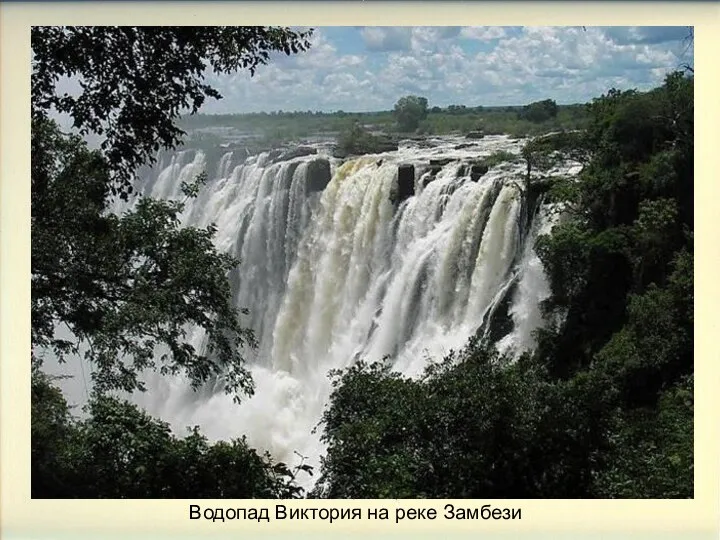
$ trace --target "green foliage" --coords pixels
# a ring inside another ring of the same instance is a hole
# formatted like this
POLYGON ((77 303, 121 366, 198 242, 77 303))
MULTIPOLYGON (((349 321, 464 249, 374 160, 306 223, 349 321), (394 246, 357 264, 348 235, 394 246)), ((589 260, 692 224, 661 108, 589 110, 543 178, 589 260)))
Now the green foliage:
POLYGON ((294 481, 298 471, 310 472, 310 467, 304 466, 293 472, 284 463, 274 463, 268 454, 260 455, 248 446, 244 438, 212 444, 194 427, 184 439, 173 436, 167 423, 154 419, 128 402, 107 396, 95 395, 89 404, 87 420, 72 419, 62 394, 47 377, 37 372, 32 381, 33 404, 32 413, 32 498, 299 498, 304 491, 294 481))
POLYGON ((657 408, 630 409, 618 415, 607 457, 608 467, 596 476, 593 488, 601 498, 636 498, 640 495, 647 498, 693 498, 694 455, 693 444, 693 377, 688 377, 662 393, 657 408))
POLYGON ((522 156, 534 169, 547 170, 566 160, 572 160, 584 163, 589 160, 589 149, 586 134, 581 131, 562 131, 554 133, 546 134, 532 139, 523 147, 522 156))
POLYGON ((536 251, 543 262, 545 271, 551 284, 556 284, 555 293, 552 298, 553 305, 559 307, 568 307, 572 300, 579 295, 586 283, 586 269, 589 263, 590 247, 588 240, 588 233, 576 224, 571 222, 558 225, 551 235, 546 235, 539 238, 536 247, 536 251))
POLYGON ((31 389, 31 489, 33 497, 40 496, 48 498, 62 497, 63 492, 67 489, 67 470, 72 464, 67 442, 71 436, 70 415, 67 404, 60 389, 52 384, 53 380, 37 369, 33 369, 31 389))
POLYGON ((567 341, 569 348, 549 353, 556 365, 567 364, 570 358, 580 365, 587 365, 611 335, 625 325, 628 294, 641 294, 652 282, 661 285, 668 275, 669 265, 676 252, 686 244, 686 231, 691 230, 692 202, 692 142, 687 140, 688 123, 692 124, 692 105, 669 98, 679 94, 692 99, 692 79, 670 75, 664 86, 646 94, 612 91, 591 104, 592 120, 585 140, 593 155, 572 190, 568 190, 571 217, 550 236, 539 241, 539 254, 548 271, 553 295, 547 306, 568 312, 556 343, 567 341), (589 333, 595 335, 593 339, 579 337, 589 333), (580 253, 585 261, 577 264, 580 253))
POLYGON ((387 365, 360 363, 338 374, 323 425, 328 449, 316 494, 331 497, 371 498, 376 497, 500 498, 529 497, 676 498, 693 496, 693 138, 693 80, 681 74, 670 74, 662 87, 647 93, 611 91, 588 106, 587 132, 559 132, 530 140, 522 151, 529 183, 531 171, 547 171, 568 157, 585 165, 578 178, 555 178, 547 190, 551 201, 561 203, 565 216, 550 234, 538 238, 536 249, 546 270, 552 293, 544 305, 547 327, 537 332, 538 350, 512 363, 477 341, 429 369, 419 381, 393 374, 387 365))
POLYGON ((417 96, 405 96, 399 99, 394 108, 394 114, 400 131, 405 132, 415 131, 419 126, 421 121, 427 117, 428 111, 428 103, 426 98, 417 96))
POLYGON ((185 111, 197 112, 207 98, 221 98, 219 91, 204 82, 203 75, 206 65, 215 73, 230 73, 247 68, 253 75, 258 66, 266 64, 274 51, 290 55, 308 49, 310 32, 295 32, 286 28, 247 26, 231 27, 183 27, 161 26, 123 27, 49 27, 35 26, 31 28, 32 66, 31 89, 33 120, 44 119, 51 108, 70 115, 81 134, 94 133, 105 137, 102 148, 112 167, 113 178, 118 182, 112 187, 125 196, 129 193, 134 171, 138 166, 152 163, 158 149, 178 146, 184 133, 173 122, 185 111), (75 77, 83 88, 79 96, 55 93, 59 77, 75 77))
MULTIPOLYGON (((32 348, 52 348, 60 358, 78 353, 78 341, 88 345, 87 358, 96 365, 95 380, 98 390, 142 388, 136 373, 147 368, 159 367, 163 373, 186 372, 195 386, 213 377, 224 376, 226 389, 237 394, 253 390, 239 351, 242 345, 253 345, 253 334, 240 327, 236 311, 231 306, 227 272, 238 263, 233 258, 216 252, 211 241, 216 229, 179 228, 182 203, 139 198, 134 209, 120 217, 107 212, 111 196, 119 190, 126 199, 136 166, 153 162, 156 150, 176 146, 182 131, 172 123, 187 106, 195 113, 207 97, 220 98, 219 92, 202 81, 206 61, 216 74, 247 68, 252 72, 277 50, 289 54, 307 49, 307 34, 280 28, 242 27, 33 27, 31 198, 32 202, 32 348), (81 134, 92 133, 105 136, 101 151, 90 151, 80 138, 63 134, 48 116, 52 109, 69 114, 81 134), (80 80, 81 92, 76 96, 55 93, 59 76, 75 76, 80 80), (186 341, 188 325, 196 325, 204 330, 208 344, 199 352, 186 341), (59 323, 68 327, 77 341, 58 340, 54 334, 59 323), (158 344, 169 350, 157 367, 153 358, 158 344)), ((182 186, 187 197, 195 196, 204 177, 195 184, 182 186)))
POLYGON ((524 118, 519 117, 516 108, 482 107, 431 110, 427 117, 421 124, 421 129, 426 133, 438 135, 452 133, 466 134, 472 131, 482 131, 487 135, 499 135, 504 134, 516 137, 536 136, 562 130, 575 130, 584 128, 587 123, 587 113, 583 105, 565 105, 558 107, 558 115, 541 122, 532 122, 524 118))
MULTIPOLYGON (((242 346, 254 344, 253 334, 239 325, 238 314, 232 305, 227 274, 238 262, 229 255, 217 253, 212 242, 215 229, 180 228, 179 221, 183 203, 139 197, 134 209, 120 216, 105 212, 110 182, 101 153, 90 151, 79 138, 62 135, 52 121, 33 122, 33 147, 43 149, 32 154, 32 329, 33 347, 52 347, 62 361, 69 354, 78 354, 77 345, 55 338, 55 325, 64 324, 78 341, 87 345, 86 359, 94 365, 93 378, 98 390, 120 389, 130 391, 143 388, 137 375, 147 368, 158 368, 163 373, 185 372, 196 387, 213 377, 223 377, 227 391, 237 395, 252 391, 252 384, 240 352, 242 346), (204 350, 196 350, 188 341, 187 331, 190 324, 204 329, 208 342, 204 350), (157 361, 154 354, 160 344, 168 351, 157 361)), ((191 196, 199 187, 188 185, 183 188, 191 196)))
POLYGON ((499 150, 488 156, 483 159, 484 163, 490 168, 494 167, 502 163, 513 163, 518 161, 519 157, 515 154, 503 150, 499 150))
POLYGON ((655 404, 661 390, 668 384, 673 384, 682 377, 691 373, 693 358, 693 262, 688 251, 682 250, 671 263, 672 273, 667 277, 667 285, 660 287, 652 283, 642 294, 630 294, 627 305, 628 320, 626 324, 613 336, 596 356, 596 368, 612 372, 617 380, 624 400, 635 405, 651 406, 655 404))
MULTIPOLYGON (((203 229, 179 226, 185 202, 137 197, 132 208, 121 215, 113 212, 114 195, 128 201, 137 167, 153 163, 158 150, 175 148, 184 132, 173 123, 185 109, 195 113, 208 97, 221 98, 216 89, 204 83, 204 68, 223 74, 245 67, 251 72, 268 61, 272 52, 294 53, 307 49, 309 33, 262 27, 32 27, 31 193, 32 441, 33 496, 50 497, 100 497, 295 496, 299 494, 286 467, 259 456, 241 440, 211 445, 195 431, 187 439, 174 439, 165 423, 156 421, 129 404, 110 397, 113 390, 144 390, 140 374, 150 368, 165 374, 185 373, 195 389, 207 381, 218 381, 237 400, 254 389, 242 355, 243 348, 255 345, 252 331, 241 327, 238 311, 232 306, 228 273, 239 261, 213 247, 214 225, 203 229), (41 371, 44 353, 50 349, 62 361, 82 353, 93 366, 93 392, 88 421, 71 419, 63 395, 41 371), (104 137, 100 150, 90 150, 81 137, 62 133, 50 116, 55 111, 69 114, 80 135, 92 133, 104 137), (80 82, 77 95, 56 93, 59 78, 72 77, 80 82), (205 342, 196 349, 187 333, 193 327, 202 331, 205 342), (73 337, 62 340, 55 334, 63 326, 73 337)), ((203 175, 180 186, 186 198, 196 196, 207 176, 203 175)))
POLYGON ((534 102, 527 105, 521 110, 518 113, 518 118, 527 120, 534 123, 540 123, 556 117, 558 113, 558 106, 554 100, 547 99, 542 101, 534 102))
MULTIPOLYGON (((273 146, 306 137, 337 137, 340 133, 349 131, 356 122, 374 131, 389 133, 399 130, 394 111, 363 112, 359 113, 306 111, 284 112, 280 111, 239 114, 198 114, 181 118, 178 124, 187 130, 202 130, 218 127, 227 127, 245 136, 253 135, 259 139, 260 146, 273 146)), ((582 129, 587 123, 587 111, 583 105, 559 105, 557 116, 541 123, 535 123, 519 118, 515 108, 451 106, 446 108, 432 107, 425 118, 419 124, 415 132, 428 135, 463 134, 479 130, 489 135, 507 134, 516 137, 535 136, 555 131, 582 129)), ((213 140, 222 140, 204 132, 200 135, 194 132, 187 144, 204 148, 213 140)))
POLYGON ((543 334, 538 354, 554 373, 576 378, 585 370, 608 379, 617 396, 617 412, 613 415, 607 468, 597 472, 597 486, 600 496, 625 497, 692 497, 692 402, 673 399, 677 387, 692 392, 693 354, 693 329, 692 212, 692 79, 672 73, 661 88, 645 94, 612 91, 592 104, 592 122, 587 136, 593 155, 567 201, 571 207, 570 219, 538 243, 538 251, 548 273, 553 293, 546 307, 551 314, 564 315, 555 329, 543 334))
POLYGON ((539 498, 592 496, 590 469, 595 460, 596 440, 602 440, 603 423, 599 413, 606 407, 603 386, 595 381, 576 381, 571 384, 550 381, 542 368, 526 357, 514 364, 479 342, 473 342, 464 350, 430 367, 420 380, 414 381, 394 373, 385 365, 360 363, 336 375, 331 403, 323 418, 324 435, 328 448, 316 494, 332 498, 539 498))
POLYGON ((374 135, 362 127, 359 123, 355 122, 350 129, 341 133, 338 139, 335 151, 336 156, 343 157, 350 155, 359 155, 371 153, 379 153, 397 149, 397 144, 385 136, 374 135))

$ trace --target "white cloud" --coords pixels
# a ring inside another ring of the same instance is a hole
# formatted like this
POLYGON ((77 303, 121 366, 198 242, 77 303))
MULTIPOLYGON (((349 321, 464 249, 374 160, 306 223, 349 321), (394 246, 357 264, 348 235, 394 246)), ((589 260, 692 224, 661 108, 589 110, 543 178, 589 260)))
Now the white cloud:
POLYGON ((461 36, 468 39, 472 39, 482 41, 488 41, 501 38, 506 35, 505 29, 503 27, 493 26, 488 27, 463 27, 460 33, 461 36))
POLYGON ((227 98, 204 108, 208 112, 221 112, 261 110, 338 110, 354 111, 390 109, 400 96, 419 93, 427 97, 431 105, 465 104, 469 106, 522 104, 538 99, 552 98, 562 103, 587 101, 613 87, 646 89, 661 83, 664 74, 682 64, 683 43, 669 39, 680 34, 678 29, 575 27, 527 27, 520 29, 497 27, 364 27, 344 31, 357 33, 358 46, 350 50, 340 39, 331 40, 322 28, 315 32, 310 51, 290 57, 279 57, 260 69, 252 80, 246 73, 211 80, 227 98))
POLYGON ((361 29, 361 34, 367 48, 371 51, 381 51, 404 50, 410 47, 412 29, 407 27, 365 27, 361 29))
POLYGON ((461 34, 462 28, 451 26, 442 26, 438 27, 365 27, 360 30, 365 45, 369 51, 383 52, 412 50, 416 52, 424 52, 431 51, 438 47, 440 42, 454 38, 461 34))

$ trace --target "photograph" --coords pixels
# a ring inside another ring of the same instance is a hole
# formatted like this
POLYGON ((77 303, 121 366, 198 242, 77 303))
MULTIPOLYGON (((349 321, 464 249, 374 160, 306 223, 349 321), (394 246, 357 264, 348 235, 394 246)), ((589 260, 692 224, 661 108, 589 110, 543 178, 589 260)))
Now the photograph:
POLYGON ((31 26, 30 89, 31 498, 41 499, 694 499, 694 26, 31 26))

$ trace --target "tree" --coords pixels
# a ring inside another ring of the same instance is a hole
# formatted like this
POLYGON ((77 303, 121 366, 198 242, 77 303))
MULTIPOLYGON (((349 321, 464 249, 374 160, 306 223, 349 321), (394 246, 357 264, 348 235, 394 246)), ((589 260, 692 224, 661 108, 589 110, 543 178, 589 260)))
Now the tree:
POLYGON ((572 218, 557 227, 553 234, 539 239, 538 251, 550 279, 553 295, 546 307, 550 312, 566 314, 553 342, 560 347, 546 351, 548 361, 562 371, 589 364, 611 336, 626 324, 629 294, 642 294, 651 283, 661 286, 670 275, 672 258, 683 247, 692 250, 688 234, 692 229, 693 202, 692 79, 678 74, 670 74, 662 87, 647 93, 611 91, 591 104, 591 121, 587 134, 587 143, 592 150, 592 158, 570 190, 564 190, 573 209, 572 218))
POLYGON ((303 491, 295 482, 295 475, 301 470, 308 471, 310 467, 301 465, 296 471, 290 471, 283 463, 274 463, 269 454, 260 455, 248 446, 244 438, 212 444, 194 427, 185 438, 173 436, 167 423, 154 419, 129 402, 108 396, 94 396, 89 405, 87 418, 79 421, 72 418, 65 399, 49 378, 35 371, 32 382, 32 498, 298 498, 303 491))
POLYGON ((648 498, 692 497, 693 493, 693 149, 693 79, 682 73, 672 73, 661 87, 646 93, 610 91, 588 106, 589 126, 585 133, 560 133, 531 140, 524 148, 529 192, 542 183, 529 183, 531 171, 547 171, 567 157, 582 160, 584 167, 576 178, 553 177, 546 195, 564 210, 563 219, 535 245, 553 292, 543 305, 547 327, 537 332, 538 350, 513 362, 474 338, 467 348, 428 368, 420 381, 394 374, 388 364, 357 364, 337 374, 322 426, 328 448, 316 494, 331 497, 511 498, 515 497, 648 498))
POLYGON ((31 496, 36 497, 54 498, 63 496, 67 489, 68 481, 66 474, 71 461, 68 455, 68 444, 71 428, 71 417, 68 405, 60 389, 54 385, 52 378, 33 368, 31 383, 31 496))
POLYGON ((535 123, 540 123, 555 117, 557 116, 558 106, 554 100, 547 99, 542 101, 534 102, 525 106, 522 110, 518 112, 518 117, 535 123))
POLYGON ((427 116, 428 110, 428 102, 426 98, 422 97, 410 95, 400 98, 394 107, 394 114, 400 131, 406 132, 413 131, 418 128, 420 121, 424 120, 427 116))
POLYGON ((105 211, 111 183, 106 162, 98 151, 90 151, 78 136, 63 136, 51 120, 36 120, 33 124, 32 183, 41 176, 45 182, 43 191, 32 190, 31 309, 33 347, 52 348, 62 362, 68 354, 79 354, 78 342, 88 345, 84 357, 94 365, 93 377, 97 391, 120 389, 130 391, 143 388, 138 375, 148 368, 159 367, 163 373, 185 372, 196 386, 213 376, 224 376, 226 389, 238 395, 252 391, 252 384, 241 355, 242 346, 254 344, 253 334, 240 326, 237 311, 233 308, 227 273, 238 263, 230 256, 216 252, 212 240, 215 229, 178 228, 182 203, 139 197, 135 209, 119 216, 105 211), (206 350, 196 350, 187 339, 188 324, 203 328, 207 337, 206 350), (55 337, 57 324, 65 325, 77 339, 75 343, 55 337), (156 361, 156 346, 163 345, 168 353, 156 361))
MULTIPOLYGON (((227 273, 238 261, 217 252, 211 242, 215 229, 179 228, 180 202, 156 201, 141 197, 133 210, 119 217, 106 211, 113 193, 129 194, 136 166, 153 162, 155 150, 175 146, 183 132, 172 123, 184 106, 196 111, 207 97, 221 97, 215 88, 202 83, 205 61, 215 71, 227 72, 244 67, 251 70, 268 61, 271 51, 295 52, 307 48, 307 33, 298 34, 282 28, 238 27, 33 27, 31 212, 32 216, 32 331, 33 361, 40 363, 39 348, 52 348, 61 358, 78 352, 78 341, 87 346, 86 358, 95 364, 94 376, 98 390, 143 388, 137 373, 146 368, 159 367, 165 373, 185 372, 196 387, 211 377, 223 377, 226 389, 238 396, 253 389, 240 352, 243 345, 253 345, 253 334, 242 327, 231 303, 227 273), (80 137, 64 135, 48 117, 53 108, 70 115, 78 131, 106 136, 100 151, 90 151, 80 137), (60 76, 78 77, 81 89, 79 96, 57 95, 54 89, 60 76), (187 325, 197 325, 205 331, 206 345, 199 351, 187 341, 187 325), (65 325, 77 340, 73 342, 56 338, 57 326, 65 325), (168 350, 156 367, 155 346, 162 345, 168 350)), ((188 196, 195 193, 198 186, 186 186, 188 196)))
MULTIPOLYGON (((685 57, 685 56, 689 51, 693 51, 694 47, 694 27, 690 26, 692 27, 688 27, 688 32, 686 36, 683 40, 685 47, 681 57, 685 57)), ((694 73, 694 69, 692 60, 683 63, 680 67, 681 68, 691 73, 694 73)))
POLYGON ((94 133, 105 137, 102 147, 116 182, 113 188, 125 195, 129 189, 136 167, 153 163, 157 149, 177 147, 184 132, 173 123, 184 110, 196 113, 208 97, 218 99, 222 97, 217 90, 203 81, 206 67, 216 73, 228 73, 247 68, 252 75, 259 66, 268 63, 272 52, 282 52, 288 55, 306 50, 311 32, 296 32, 285 28, 267 27, 31 27, 32 64, 31 87, 31 110, 33 119, 45 118, 51 109, 69 114, 80 134, 94 133), (67 92, 59 96, 55 86, 61 77, 74 78, 80 85, 80 94, 76 97, 67 92))
MULTIPOLYGON (((140 374, 144 369, 157 369, 164 374, 185 372, 194 388, 216 379, 238 400, 254 388, 244 362, 242 348, 254 346, 252 331, 242 327, 238 310, 232 305, 228 272, 239 262, 213 246, 214 228, 179 227, 184 201, 165 201, 139 196, 131 209, 118 216, 109 209, 115 195, 129 200, 137 167, 154 161, 157 150, 174 148, 185 133, 173 123, 185 109, 195 113, 208 97, 221 98, 217 90, 203 81, 205 69, 225 73, 246 67, 252 72, 275 52, 290 54, 307 49, 309 32, 298 33, 283 28, 233 27, 32 27, 31 190, 31 294, 33 387, 32 420, 33 495, 46 497, 207 496, 265 497, 299 494, 286 467, 261 458, 241 440, 211 446, 196 432, 187 439, 174 439, 166 425, 145 415, 128 403, 109 397, 110 390, 144 390, 140 374), (52 349, 61 361, 82 351, 94 367, 89 420, 78 423, 72 419, 62 394, 41 372, 44 352, 52 349), (69 114, 78 133, 104 136, 100 150, 91 150, 80 136, 63 133, 50 117, 54 110, 69 114), (69 77, 79 84, 79 93, 58 95, 55 87, 62 77, 69 77), (204 342, 196 348, 187 333, 194 326, 203 332, 204 342), (71 340, 57 337, 60 326, 70 330, 71 340), (187 470, 199 471, 186 478, 187 470)), ((203 175, 181 187, 186 197, 194 197, 207 177, 203 175)))
POLYGON ((429 367, 420 380, 412 380, 392 371, 388 364, 360 362, 343 371, 335 372, 334 389, 322 423, 328 448, 320 479, 314 495, 332 498, 533 498, 590 497, 592 477, 589 465, 594 447, 588 433, 599 433, 599 422, 588 401, 600 402, 594 387, 550 381, 542 367, 527 358, 515 363, 499 355, 484 343, 474 340, 464 349, 429 367))
POLYGON ((351 127, 343 132, 339 135, 335 151, 336 157, 345 157, 351 155, 360 155, 370 153, 380 153, 395 150, 397 150, 397 144, 388 138, 383 136, 374 135, 363 128, 358 121, 354 121, 351 127))

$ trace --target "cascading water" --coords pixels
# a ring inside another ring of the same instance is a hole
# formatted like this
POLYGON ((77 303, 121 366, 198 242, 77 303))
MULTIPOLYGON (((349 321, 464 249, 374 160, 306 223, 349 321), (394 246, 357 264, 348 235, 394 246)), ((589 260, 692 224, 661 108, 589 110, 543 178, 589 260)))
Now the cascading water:
MULTIPOLYGON (((246 354, 256 385, 256 394, 238 406, 220 390, 209 387, 195 394, 181 377, 173 379, 148 374, 148 391, 133 399, 183 433, 185 426, 198 424, 210 439, 226 439, 246 435, 251 445, 271 452, 274 458, 295 464, 298 452, 316 467, 323 448, 314 431, 330 392, 327 370, 345 367, 360 357, 371 362, 390 354, 396 369, 413 377, 422 371, 429 358, 440 359, 452 349, 460 349, 481 326, 487 328, 494 309, 503 301, 508 301, 512 329, 497 343, 500 348, 518 353, 532 346, 532 332, 541 322, 539 303, 547 294, 547 283, 532 246, 538 233, 547 231, 554 221, 543 206, 527 221, 518 181, 523 175, 522 165, 506 163, 492 168, 478 179, 471 179, 467 163, 500 150, 518 153, 524 142, 501 137, 489 137, 469 144, 448 138, 431 141, 431 149, 404 145, 400 150, 346 161, 316 154, 286 159, 274 152, 248 158, 228 152, 209 159, 203 151, 184 150, 166 158, 142 179, 141 193, 155 197, 181 198, 180 185, 205 170, 211 179, 196 199, 189 201, 181 219, 185 225, 204 226, 215 222, 217 247, 238 257, 242 262, 230 277, 237 307, 251 310, 243 323, 255 330, 260 346, 246 354), (415 167, 414 195, 397 202, 398 165, 412 163, 415 167), (439 158, 443 164, 427 170, 428 161, 439 158)), ((196 336, 195 347, 202 347, 202 337, 196 336)))

